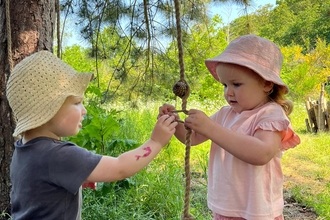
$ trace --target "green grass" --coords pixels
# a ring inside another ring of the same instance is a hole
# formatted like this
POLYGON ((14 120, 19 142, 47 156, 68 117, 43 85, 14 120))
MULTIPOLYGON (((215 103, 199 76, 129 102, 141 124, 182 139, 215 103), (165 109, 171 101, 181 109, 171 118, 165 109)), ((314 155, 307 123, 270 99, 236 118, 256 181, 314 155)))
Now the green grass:
MULTIPOLYGON (((102 194, 88 190, 84 190, 84 197, 83 216, 84 220, 95 219, 137 219, 178 220, 182 218, 184 202, 184 162, 185 146, 173 138, 170 142, 147 168, 125 181, 110 185, 107 192, 102 194)), ((283 170, 285 177, 285 187, 297 201, 314 209, 321 219, 330 219, 330 174, 329 170, 330 160, 330 136, 327 132, 315 135, 307 133, 304 120, 307 116, 304 105, 297 104, 291 118, 293 127, 298 133, 301 138, 302 143, 298 146, 285 152, 283 159, 283 170)), ((201 145, 191 148, 191 160, 190 164, 192 177, 191 186, 190 213, 198 220, 212 220, 211 214, 206 204, 207 188, 207 179, 206 174, 210 141, 201 145)), ((122 126, 119 139, 132 139, 142 143, 149 138, 156 119, 159 104, 149 103, 144 103, 140 109, 125 109, 121 112, 122 126)), ((203 110, 208 114, 212 114, 221 103, 199 103, 189 102, 189 108, 197 108, 203 110)))
POLYGON ((285 186, 290 192, 296 200, 303 204, 313 208, 315 212, 319 215, 320 219, 330 219, 330 149, 329 145, 330 141, 330 135, 328 132, 324 132, 316 134, 307 133, 304 119, 308 117, 304 105, 297 105, 291 118, 294 127, 298 133, 301 139, 301 144, 296 147, 296 148, 288 150, 284 155, 282 161, 283 167, 283 171, 285 175, 285 186))

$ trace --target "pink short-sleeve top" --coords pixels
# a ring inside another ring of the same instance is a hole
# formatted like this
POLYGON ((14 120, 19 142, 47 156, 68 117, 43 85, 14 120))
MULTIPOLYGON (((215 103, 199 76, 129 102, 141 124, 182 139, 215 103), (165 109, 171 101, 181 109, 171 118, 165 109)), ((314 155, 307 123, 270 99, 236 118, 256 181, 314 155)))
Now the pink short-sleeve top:
POLYGON ((231 107, 227 106, 222 108, 211 117, 216 122, 226 128, 242 134, 253 136, 257 129, 272 131, 278 131, 282 132, 282 141, 277 155, 265 165, 259 166, 249 164, 235 157, 216 144, 212 142, 210 154, 208 176, 208 206, 214 212, 224 216, 237 217, 241 217, 250 220, 267 220, 274 219, 282 214, 284 205, 283 196, 283 176, 280 162, 283 151, 296 146, 300 143, 300 138, 293 130, 290 123, 281 106, 274 102, 270 102, 256 109, 241 112, 240 114, 236 113, 231 107))

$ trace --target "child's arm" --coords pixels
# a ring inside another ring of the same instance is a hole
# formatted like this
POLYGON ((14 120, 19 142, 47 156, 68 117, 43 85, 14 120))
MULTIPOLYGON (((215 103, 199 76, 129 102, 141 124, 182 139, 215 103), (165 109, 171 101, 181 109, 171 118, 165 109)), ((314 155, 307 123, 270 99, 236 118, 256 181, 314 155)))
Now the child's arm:
POLYGON ((255 132, 254 136, 245 135, 234 132, 225 128, 213 121, 201 111, 197 110, 190 110, 188 118, 186 118, 186 126, 198 133, 205 136, 210 139, 215 143, 220 146, 225 150, 245 162, 254 165, 263 165, 267 163, 279 152, 279 148, 281 141, 281 133, 276 131, 269 131, 259 130, 255 132))
POLYGON ((177 126, 177 122, 174 122, 175 116, 164 115, 159 118, 155 126, 150 139, 141 146, 133 150, 126 152, 122 154, 117 158, 108 156, 103 156, 99 163, 87 179, 87 181, 96 182, 111 182, 123 179, 131 176, 135 174, 141 170, 149 164, 156 156, 160 151, 169 141, 172 136, 175 132, 175 127, 177 126))

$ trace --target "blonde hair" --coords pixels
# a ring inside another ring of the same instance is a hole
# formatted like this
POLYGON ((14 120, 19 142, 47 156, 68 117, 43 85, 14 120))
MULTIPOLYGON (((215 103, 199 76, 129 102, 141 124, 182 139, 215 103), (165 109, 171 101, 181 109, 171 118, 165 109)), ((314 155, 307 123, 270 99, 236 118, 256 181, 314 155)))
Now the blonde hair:
POLYGON ((276 84, 274 84, 273 88, 273 92, 269 94, 270 99, 279 104, 283 109, 286 115, 288 116, 292 113, 293 109, 293 102, 290 100, 286 98, 286 92, 285 88, 276 84))
MULTIPOLYGON (((285 87, 279 85, 274 83, 274 85, 271 91, 268 96, 269 96, 270 100, 274 101, 275 102, 281 106, 287 116, 288 116, 292 113, 293 109, 293 102, 290 100, 286 98, 287 90, 285 87)), ((255 74, 255 76, 259 81, 261 83, 266 81, 266 80, 262 78, 259 74, 252 70, 255 74)))

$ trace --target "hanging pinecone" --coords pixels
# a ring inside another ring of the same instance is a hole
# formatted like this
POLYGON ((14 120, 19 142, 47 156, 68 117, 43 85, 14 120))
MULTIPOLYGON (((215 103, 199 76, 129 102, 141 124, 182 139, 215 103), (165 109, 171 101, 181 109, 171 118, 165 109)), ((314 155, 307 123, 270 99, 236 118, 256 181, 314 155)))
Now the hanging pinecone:
POLYGON ((174 94, 179 97, 182 98, 185 96, 189 94, 189 87, 185 80, 180 80, 174 84, 173 89, 172 89, 174 94))

